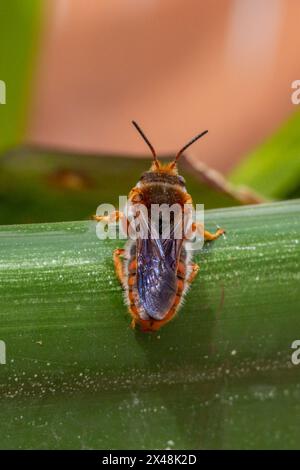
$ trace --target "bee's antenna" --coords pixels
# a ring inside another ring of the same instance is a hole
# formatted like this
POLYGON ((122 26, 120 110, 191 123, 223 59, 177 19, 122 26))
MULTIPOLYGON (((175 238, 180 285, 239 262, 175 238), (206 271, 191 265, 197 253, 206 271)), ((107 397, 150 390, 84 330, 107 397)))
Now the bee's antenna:
POLYGON ((156 153, 154 148, 148 139, 145 135, 141 128, 139 126, 135 121, 132 121, 132 123, 144 140, 148 145, 152 153, 156 167, 159 168, 159 162, 158 162, 156 153))
POLYGON ((172 167, 176 166, 177 162, 179 158, 186 149, 196 141, 202 137, 209 132, 206 130, 204 131, 195 137, 190 141, 182 148, 179 151, 176 156, 172 165, 172 167))

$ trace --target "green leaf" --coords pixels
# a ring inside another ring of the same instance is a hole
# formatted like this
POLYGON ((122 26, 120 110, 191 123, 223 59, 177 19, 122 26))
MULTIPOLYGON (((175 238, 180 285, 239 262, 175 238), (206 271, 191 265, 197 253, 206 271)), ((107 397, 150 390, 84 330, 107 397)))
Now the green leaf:
POLYGON ((239 185, 243 184, 249 186, 268 198, 288 198, 293 191, 300 187, 300 135, 299 131, 300 125, 300 115, 298 111, 272 136, 264 143, 243 160, 234 170, 230 176, 230 181, 239 185))
POLYGON ((22 140, 26 123, 28 103, 30 91, 29 85, 33 72, 41 16, 40 13, 42 2, 35 0, 26 1, 22 0, 15 0, 11 1, 2 1, 0 7, 1 24, 0 35, 0 79, 6 84, 6 104, 0 104, 0 152, 18 143, 22 140))
POLYGON ((139 448, 211 449, 219 448, 299 448, 300 366, 291 364, 292 342, 300 337, 300 301, 299 278, 300 246, 300 200, 273 204, 207 211, 206 227, 214 231, 216 223, 227 229, 226 239, 222 238, 206 246, 195 258, 201 268, 176 319, 155 334, 147 334, 131 330, 122 292, 114 273, 111 251, 124 242, 116 240, 101 241, 96 238, 94 222, 73 222, 0 227, 0 339, 6 342, 7 365, 0 365, 1 416, 0 423, 0 448, 139 448))

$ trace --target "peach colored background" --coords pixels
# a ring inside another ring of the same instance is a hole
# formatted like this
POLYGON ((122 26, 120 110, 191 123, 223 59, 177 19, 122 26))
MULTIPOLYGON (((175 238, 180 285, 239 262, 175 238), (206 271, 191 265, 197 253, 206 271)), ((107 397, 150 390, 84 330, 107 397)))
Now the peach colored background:
POLYGON ((33 89, 34 97, 27 139, 32 143, 74 151, 149 154, 148 150, 130 124, 131 119, 137 119, 160 154, 174 152, 195 134, 207 128, 210 133, 190 150, 195 158, 200 158, 216 168, 227 171, 246 153, 271 133, 296 107, 291 104, 291 82, 300 77, 300 2, 295 0, 110 0, 48 0, 45 10, 44 32, 33 89))

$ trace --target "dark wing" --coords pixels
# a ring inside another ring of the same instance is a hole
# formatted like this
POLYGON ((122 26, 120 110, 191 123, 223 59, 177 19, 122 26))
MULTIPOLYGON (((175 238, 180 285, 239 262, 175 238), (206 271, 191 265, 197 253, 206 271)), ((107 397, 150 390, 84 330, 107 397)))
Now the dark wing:
POLYGON ((163 319, 172 306, 174 302, 177 290, 177 264, 180 254, 183 240, 172 238, 174 231, 172 229, 170 238, 166 239, 161 238, 151 239, 137 239, 137 287, 140 301, 142 306, 149 316, 157 320, 163 319))
POLYGON ((170 309, 174 302, 177 290, 177 280, 176 267, 182 244, 182 240, 142 239, 137 241, 137 287, 141 304, 149 316, 157 320, 163 319, 166 314, 170 309))

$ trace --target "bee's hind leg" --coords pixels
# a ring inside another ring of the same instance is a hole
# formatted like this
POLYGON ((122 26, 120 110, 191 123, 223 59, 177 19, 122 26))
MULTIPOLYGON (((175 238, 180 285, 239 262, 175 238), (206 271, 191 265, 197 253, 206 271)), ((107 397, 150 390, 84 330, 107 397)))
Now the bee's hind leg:
POLYGON ((194 280, 198 273, 200 268, 198 264, 195 263, 191 263, 190 268, 191 266, 191 271, 187 279, 188 284, 191 284, 194 280))
MULTIPOLYGON (((118 248, 113 251, 113 260, 115 268, 116 275, 121 285, 125 289, 128 282, 130 282, 130 276, 126 275, 124 264, 124 259, 126 256, 126 250, 118 248)), ((128 309, 131 316, 131 328, 134 330, 138 319, 138 312, 136 307, 133 302, 132 292, 129 292, 129 302, 128 309)), ((134 266, 131 266, 131 269, 134 269, 134 266)), ((130 270, 130 265, 129 268, 130 270)))
POLYGON ((113 255, 113 259, 116 275, 119 281, 124 288, 125 282, 125 273, 123 257, 125 253, 125 249, 122 249, 118 248, 114 250, 113 255))

